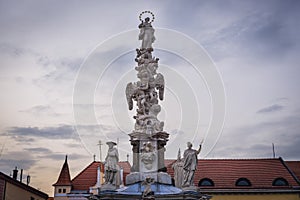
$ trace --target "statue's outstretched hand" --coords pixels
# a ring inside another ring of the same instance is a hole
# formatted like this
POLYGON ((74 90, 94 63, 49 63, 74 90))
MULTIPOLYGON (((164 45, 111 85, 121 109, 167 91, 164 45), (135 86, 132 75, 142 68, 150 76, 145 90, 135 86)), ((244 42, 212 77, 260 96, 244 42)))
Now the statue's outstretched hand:
POLYGON ((200 142, 199 147, 201 147, 203 143, 203 138, 200 142))

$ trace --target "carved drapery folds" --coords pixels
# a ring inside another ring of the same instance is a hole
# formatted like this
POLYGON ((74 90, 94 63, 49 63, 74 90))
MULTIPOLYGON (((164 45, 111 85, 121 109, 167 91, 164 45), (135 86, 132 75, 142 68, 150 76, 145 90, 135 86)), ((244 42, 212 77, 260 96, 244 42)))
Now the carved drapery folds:
POLYGON ((137 106, 136 113, 134 117, 136 121, 134 131, 137 132, 151 134, 163 131, 164 122, 159 121, 157 117, 161 110, 161 106, 158 104, 159 100, 163 100, 164 96, 164 76, 157 72, 159 59, 152 56, 153 47, 147 48, 142 48, 140 49, 136 49, 137 55, 135 59, 138 65, 135 69, 137 71, 137 75, 138 81, 133 83, 128 83, 126 89, 126 96, 129 108, 129 110, 133 110, 133 101, 135 101, 137 106))

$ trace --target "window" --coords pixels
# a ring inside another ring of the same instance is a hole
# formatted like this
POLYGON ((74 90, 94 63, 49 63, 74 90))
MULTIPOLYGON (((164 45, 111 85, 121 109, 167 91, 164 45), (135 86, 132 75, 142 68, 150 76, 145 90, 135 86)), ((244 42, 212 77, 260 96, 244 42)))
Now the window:
POLYGON ((203 178, 205 179, 201 179, 198 184, 199 188, 201 186, 214 186, 214 183, 211 179, 207 178, 203 178))
POLYGON ((66 193, 66 189, 63 189, 63 193, 66 193))
POLYGON ((236 184, 234 185, 239 186, 251 186, 251 182, 246 178, 239 178, 236 182, 236 184))
POLYGON ((62 190, 60 189, 58 189, 58 193, 62 193, 62 190))
POLYGON ((272 186, 288 186, 289 184, 287 180, 283 178, 277 178, 273 181, 272 186))

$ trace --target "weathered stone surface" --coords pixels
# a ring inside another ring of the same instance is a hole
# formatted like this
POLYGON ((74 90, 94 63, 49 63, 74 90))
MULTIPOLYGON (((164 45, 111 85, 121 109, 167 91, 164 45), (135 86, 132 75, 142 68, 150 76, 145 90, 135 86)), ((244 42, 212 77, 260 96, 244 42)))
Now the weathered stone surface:
POLYGON ((139 25, 141 31, 139 37, 140 40, 142 40, 142 46, 140 49, 136 49, 137 55, 135 60, 139 66, 134 67, 136 68, 138 81, 133 83, 128 83, 126 89, 126 96, 129 108, 129 110, 133 110, 133 101, 136 101, 137 108, 137 112, 134 118, 136 121, 134 131, 148 134, 152 134, 158 132, 163 131, 164 122, 159 121, 157 117, 161 110, 158 99, 163 100, 164 92, 164 76, 157 72, 159 59, 152 56, 152 50, 153 52, 152 44, 155 38, 154 35, 154 29, 151 24, 148 17, 139 25))
POLYGON ((145 133, 136 132, 132 132, 134 133, 129 134, 131 139, 130 139, 132 147, 133 155, 133 159, 132 172, 149 172, 162 171, 166 171, 164 164, 165 145, 167 144, 169 134, 165 132, 158 132, 154 134, 149 135, 145 133), (148 148, 146 144, 152 144, 150 145, 154 148, 148 148), (151 164, 147 161, 151 161, 152 158, 153 159, 151 164))
POLYGON ((187 146, 188 148, 184 151, 183 162, 183 174, 182 187, 190 187, 194 186, 194 178, 195 170, 197 169, 197 165, 198 159, 197 157, 201 150, 201 143, 198 150, 192 149, 192 143, 188 141, 187 146))
POLYGON ((153 178, 155 182, 163 184, 167 184, 171 185, 172 183, 171 176, 168 174, 164 172, 157 172, 149 173, 133 172, 135 173, 130 173, 130 174, 126 176, 126 185, 130 185, 135 183, 143 181, 148 177, 153 178))
POLYGON ((112 184, 105 184, 100 187, 100 191, 115 191, 117 188, 117 186, 112 184))

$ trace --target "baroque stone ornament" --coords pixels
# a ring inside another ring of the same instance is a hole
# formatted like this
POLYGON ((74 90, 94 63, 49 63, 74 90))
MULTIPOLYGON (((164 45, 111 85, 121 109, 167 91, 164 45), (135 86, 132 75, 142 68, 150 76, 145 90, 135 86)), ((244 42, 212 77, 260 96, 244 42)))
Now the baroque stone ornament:
POLYGON ((151 185, 155 182, 153 178, 149 177, 145 177, 147 178, 142 182, 142 186, 143 185, 145 186, 142 197, 147 199, 151 198, 152 199, 151 197, 153 197, 154 193, 151 188, 151 185))
POLYGON ((159 120, 158 116, 161 111, 161 107, 158 102, 164 99, 165 80, 163 75, 157 72, 159 66, 158 64, 159 58, 154 57, 152 54, 154 50, 151 46, 155 39, 154 34, 155 31, 151 24, 154 20, 154 14, 149 11, 143 11, 139 17, 141 24, 138 26, 140 30, 139 40, 142 40, 141 48, 136 49, 136 56, 135 60, 137 64, 135 67, 137 74, 137 81, 135 82, 128 83, 126 87, 126 97, 129 110, 133 110, 134 106, 136 109, 136 114, 132 117, 135 119, 134 130, 129 136, 131 137, 131 143, 133 147, 133 162, 132 171, 137 172, 157 172, 166 170, 164 163, 164 155, 166 142, 168 141, 169 134, 163 131, 164 126, 164 122, 159 120), (150 14, 152 18, 147 17, 143 20, 142 18, 144 14, 150 14))
POLYGON ((134 117, 135 121, 136 119, 134 131, 142 133, 151 134, 163 131, 164 122, 159 121, 157 117, 161 110, 161 106, 158 104, 159 100, 163 100, 164 96, 164 89, 165 85, 164 76, 157 72, 159 59, 152 56, 153 49, 152 48, 152 42, 154 42, 154 29, 149 21, 150 19, 146 18, 144 22, 138 26, 141 30, 140 37, 139 37, 142 41, 142 45, 141 49, 136 49, 137 55, 135 60, 139 66, 134 67, 136 68, 138 81, 133 83, 128 83, 126 89, 126 96, 128 104, 129 110, 133 110, 133 101, 135 101, 137 106, 136 114, 134 117), (152 30, 152 31, 148 33, 148 28, 152 30))

